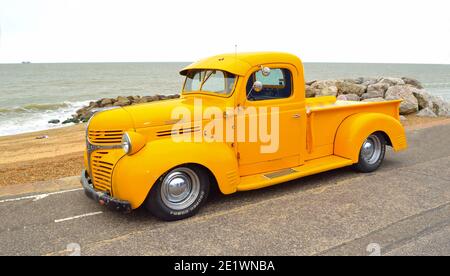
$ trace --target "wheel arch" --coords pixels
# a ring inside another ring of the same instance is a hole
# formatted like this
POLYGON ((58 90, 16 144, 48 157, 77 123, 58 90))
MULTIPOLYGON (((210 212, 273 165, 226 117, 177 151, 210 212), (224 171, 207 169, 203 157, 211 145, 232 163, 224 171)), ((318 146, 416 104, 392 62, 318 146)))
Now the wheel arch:
MULTIPOLYGON (((186 163, 178 165, 169 169, 157 179, 157 181, 171 171, 176 168, 186 166, 191 167, 195 167, 200 169, 204 171, 208 177, 210 181, 210 188, 212 188, 218 190, 222 192, 219 185, 216 177, 211 169, 204 165, 203 164, 190 162, 191 163, 186 163)), ((152 188, 155 186, 156 182, 155 182, 152 187, 152 188)))
POLYGON ((386 143, 386 145, 393 147, 392 141, 391 140, 388 134, 383 131, 378 131, 374 133, 378 133, 383 136, 384 139, 386 143))
POLYGON ((351 159, 353 163, 357 163, 359 159, 359 154, 360 148, 365 139, 370 135, 377 132, 383 134, 387 144, 392 147, 396 152, 407 148, 406 135, 404 129, 400 122, 396 119, 385 114, 379 113, 360 113, 349 116, 342 122, 337 131, 334 144, 334 154, 346 158, 351 159))
POLYGON ((189 164, 201 167, 210 175, 211 184, 216 184, 220 191, 224 194, 230 194, 236 192, 239 179, 237 160, 233 150, 228 144, 222 143, 176 143, 169 139, 162 139, 149 142, 142 150, 131 156, 125 156, 119 161, 114 170, 113 181, 114 195, 121 199, 129 201, 134 209, 138 208, 144 202, 155 183, 165 174, 172 169, 180 166, 189 164))

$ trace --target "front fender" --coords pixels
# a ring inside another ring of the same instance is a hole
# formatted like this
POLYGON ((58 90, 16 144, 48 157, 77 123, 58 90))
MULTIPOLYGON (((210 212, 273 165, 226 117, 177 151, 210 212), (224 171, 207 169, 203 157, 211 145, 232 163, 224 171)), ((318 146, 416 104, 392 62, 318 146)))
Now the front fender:
POLYGON ((130 156, 126 155, 118 162, 114 170, 113 177, 113 188, 114 196, 123 200, 129 201, 134 209, 138 208, 143 203, 152 187, 161 176, 169 170, 180 165, 189 163, 198 164, 203 166, 210 170, 215 177, 222 193, 229 194, 236 192, 236 187, 238 183, 238 164, 233 150, 227 143, 217 143, 175 142, 171 139, 163 139, 152 141, 147 143, 144 148, 137 153, 130 156))
POLYGON ((345 119, 337 130, 334 147, 334 154, 351 160, 356 164, 359 160, 359 153, 361 147, 366 138, 375 132, 382 132, 386 134, 389 139, 394 150, 399 151, 407 148, 407 142, 404 128, 398 120, 385 114, 377 113, 361 113, 352 115, 345 119))

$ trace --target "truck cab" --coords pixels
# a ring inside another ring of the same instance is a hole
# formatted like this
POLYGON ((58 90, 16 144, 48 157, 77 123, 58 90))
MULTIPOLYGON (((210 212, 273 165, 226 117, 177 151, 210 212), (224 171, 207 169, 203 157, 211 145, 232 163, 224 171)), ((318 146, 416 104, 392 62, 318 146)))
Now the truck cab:
POLYGON ((399 121, 399 111, 400 101, 374 103, 339 101, 334 97, 306 98, 303 65, 299 58, 291 54, 272 52, 254 53, 228 54, 211 57, 191 64, 179 72, 185 79, 180 98, 119 108, 97 113, 88 123, 86 135, 85 169, 82 175, 82 183, 87 195, 102 204, 118 210, 130 211, 143 205, 154 215, 164 220, 178 220, 194 215, 204 203, 212 186, 216 186, 224 195, 261 188, 329 170, 350 166, 361 172, 372 172, 382 164, 387 145, 399 152, 407 147, 405 132, 399 121))

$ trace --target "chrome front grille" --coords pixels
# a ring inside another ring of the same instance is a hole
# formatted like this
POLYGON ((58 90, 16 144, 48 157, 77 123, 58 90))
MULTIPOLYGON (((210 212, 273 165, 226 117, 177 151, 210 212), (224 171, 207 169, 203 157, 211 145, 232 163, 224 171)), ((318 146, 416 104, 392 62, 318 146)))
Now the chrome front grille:
POLYGON ((111 193, 111 183, 112 175, 114 164, 106 161, 105 160, 110 152, 106 151, 97 151, 92 153, 91 158, 91 168, 92 178, 93 184, 95 189, 106 192, 111 193))
POLYGON ((121 144, 122 137, 124 132, 121 130, 111 130, 105 131, 89 130, 88 133, 88 137, 90 142, 94 144, 101 144, 106 145, 121 144))

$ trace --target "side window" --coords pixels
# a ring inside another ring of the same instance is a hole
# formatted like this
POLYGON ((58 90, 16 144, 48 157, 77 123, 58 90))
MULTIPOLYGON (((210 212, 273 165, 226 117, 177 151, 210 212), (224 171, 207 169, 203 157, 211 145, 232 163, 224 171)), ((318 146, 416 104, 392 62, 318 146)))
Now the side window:
POLYGON ((246 89, 247 89, 248 100, 253 101, 267 100, 276 99, 287 98, 291 96, 292 92, 292 74, 288 69, 272 68, 270 75, 266 77, 262 75, 261 71, 256 72, 249 78, 246 89), (262 91, 258 92, 252 91, 252 87, 255 81, 260 81, 263 85, 262 91))
POLYGON ((272 72, 271 73, 268 77, 263 76, 261 71, 256 72, 255 76, 255 80, 258 81, 262 82, 263 85, 267 87, 273 87, 284 88, 286 79, 285 78, 282 69, 274 69, 270 71, 272 72))

